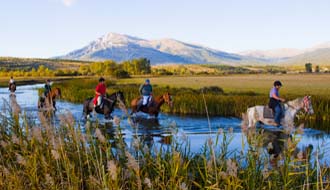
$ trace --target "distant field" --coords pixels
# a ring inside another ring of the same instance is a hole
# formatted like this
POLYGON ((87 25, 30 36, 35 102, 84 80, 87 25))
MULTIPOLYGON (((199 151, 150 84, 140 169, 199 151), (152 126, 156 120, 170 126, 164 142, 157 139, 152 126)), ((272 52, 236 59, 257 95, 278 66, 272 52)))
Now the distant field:
POLYGON ((78 69, 80 65, 91 63, 89 62, 84 61, 68 60, 48 59, 32 58, 25 58, 5 57, 0 57, 0 65, 2 69, 19 70, 30 70, 33 68, 37 69, 39 66, 43 65, 48 68, 51 69, 78 69))
MULTIPOLYGON (((240 92, 251 91, 263 94, 267 94, 270 88, 272 87, 273 81, 278 80, 282 82, 283 86, 281 90, 281 94, 299 94, 303 95, 307 94, 330 95, 330 74, 291 74, 277 75, 263 74, 261 75, 239 75, 217 76, 204 76, 182 77, 177 76, 165 77, 150 77, 151 83, 163 86, 178 87, 200 88, 206 86, 218 86, 224 89, 225 92, 240 92)), ((117 84, 142 83, 145 78, 133 78, 129 79, 122 79, 117 81, 117 84)))

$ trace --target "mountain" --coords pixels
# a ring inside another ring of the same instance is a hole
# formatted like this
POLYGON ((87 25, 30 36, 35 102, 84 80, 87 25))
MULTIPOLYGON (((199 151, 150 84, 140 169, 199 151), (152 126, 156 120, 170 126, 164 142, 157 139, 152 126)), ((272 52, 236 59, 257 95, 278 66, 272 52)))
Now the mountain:
POLYGON ((235 65, 266 65, 264 64, 279 65, 304 64, 308 62, 321 65, 330 65, 330 42, 319 44, 310 48, 302 49, 298 49, 286 48, 270 50, 256 50, 241 52, 236 54, 217 50, 197 45, 187 43, 172 39, 148 40, 121 34, 113 33, 109 33, 93 41, 84 47, 73 51, 63 56, 55 57, 58 59, 67 59, 90 61, 100 61, 110 59, 120 62, 136 58, 146 58, 150 60, 152 65, 159 64, 165 64, 169 63, 180 64, 191 64, 198 63, 235 65))
POLYGON ((278 62, 278 64, 283 65, 303 65, 306 63, 311 63, 314 65, 325 66, 325 65, 329 66, 330 64, 330 48, 321 48, 319 49, 311 50, 299 55, 292 57, 289 58, 284 61, 280 62, 278 62))
POLYGON ((148 58, 151 62, 151 64, 178 63, 219 63, 233 65, 254 61, 255 62, 261 62, 261 60, 252 57, 229 53, 208 48, 202 46, 185 43, 173 39, 151 40, 147 40, 131 36, 113 33, 109 33, 90 43, 86 46, 80 49, 71 52, 66 55, 57 57, 55 58, 62 59, 87 60, 92 61, 111 59, 119 62, 130 59, 143 57, 148 58))
POLYGON ((312 48, 301 49, 285 48, 269 50, 252 50, 240 52, 237 54, 245 56, 249 56, 270 61, 273 62, 283 62, 283 61, 291 59, 297 56, 299 57, 303 57, 307 58, 309 54, 310 55, 315 55, 315 53, 311 53, 317 51, 318 51, 322 49, 326 49, 330 48, 330 41, 328 42, 323 43, 310 47, 312 48))
POLYGON ((241 55, 254 57, 259 58, 274 60, 278 60, 285 59, 291 57, 296 56, 305 52, 303 50, 287 48, 280 48, 282 49, 266 50, 251 50, 238 53, 241 55))

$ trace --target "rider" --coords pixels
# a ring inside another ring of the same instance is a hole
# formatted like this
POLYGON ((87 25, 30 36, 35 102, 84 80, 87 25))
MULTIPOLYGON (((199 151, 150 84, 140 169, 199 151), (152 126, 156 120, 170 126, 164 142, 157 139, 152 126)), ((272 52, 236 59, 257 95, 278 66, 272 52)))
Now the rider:
POLYGON ((106 94, 106 89, 105 80, 102 76, 99 80, 99 82, 97 86, 96 85, 95 94, 96 94, 93 102, 94 104, 94 108, 101 105, 102 99, 106 94))
POLYGON ((46 98, 51 91, 51 86, 50 82, 51 82, 49 78, 48 80, 47 78, 46 83, 44 87, 44 95, 46 98))
POLYGON ((13 85, 14 84, 15 86, 15 79, 14 81, 13 77, 12 75, 9 81, 9 91, 11 87, 11 85, 13 85))
POLYGON ((140 110, 142 106, 146 106, 146 105, 150 104, 150 103, 152 99, 152 87, 150 83, 150 80, 148 79, 146 79, 144 84, 141 85, 139 89, 140 94, 142 95, 142 102, 141 99, 138 103, 137 107, 137 111, 139 111, 140 110))
POLYGON ((281 125, 280 124, 281 117, 283 116, 283 112, 282 107, 280 103, 285 101, 285 99, 279 97, 279 91, 282 86, 282 83, 278 80, 274 82, 274 87, 270 90, 269 97, 270 97, 269 102, 269 107, 273 110, 275 114, 274 115, 274 119, 276 123, 277 126, 281 125))

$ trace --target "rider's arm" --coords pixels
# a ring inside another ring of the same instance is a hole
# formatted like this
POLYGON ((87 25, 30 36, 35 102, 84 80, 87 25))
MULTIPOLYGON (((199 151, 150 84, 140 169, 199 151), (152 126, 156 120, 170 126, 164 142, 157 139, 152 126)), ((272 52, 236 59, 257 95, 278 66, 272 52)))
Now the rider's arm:
POLYGON ((142 90, 144 86, 143 84, 141 85, 140 86, 139 90, 140 94, 142 94, 142 90))
POLYGON ((273 98, 280 101, 284 102, 285 100, 286 99, 280 98, 280 97, 275 94, 277 93, 273 93, 272 95, 272 99, 273 98))

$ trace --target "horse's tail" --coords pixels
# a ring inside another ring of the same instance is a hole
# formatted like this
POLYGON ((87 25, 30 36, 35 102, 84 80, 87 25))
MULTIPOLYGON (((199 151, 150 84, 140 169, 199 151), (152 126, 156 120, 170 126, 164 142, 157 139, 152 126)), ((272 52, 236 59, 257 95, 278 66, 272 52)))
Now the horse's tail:
POLYGON ((242 114, 242 118, 241 127, 242 129, 246 129, 248 125, 248 121, 247 112, 243 113, 242 114))
POLYGON ((83 113, 86 115, 88 112, 89 101, 91 100, 87 99, 86 99, 83 104, 83 113))

